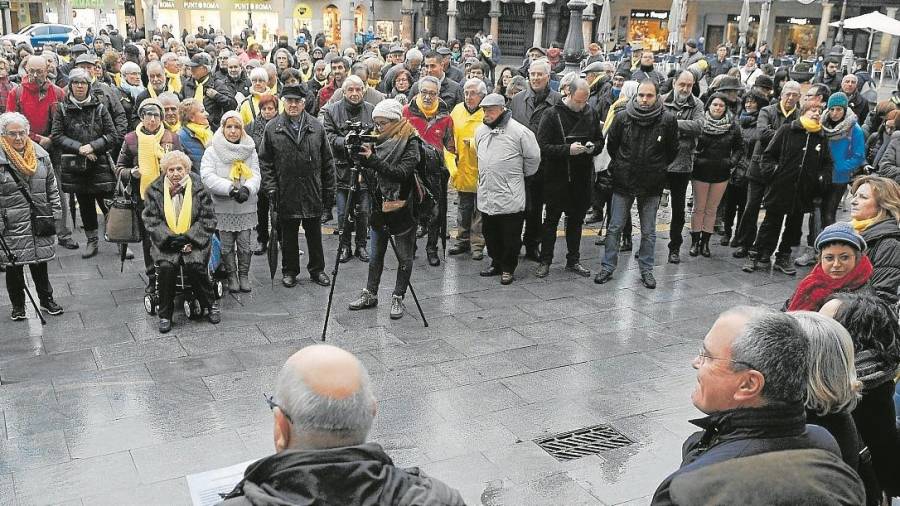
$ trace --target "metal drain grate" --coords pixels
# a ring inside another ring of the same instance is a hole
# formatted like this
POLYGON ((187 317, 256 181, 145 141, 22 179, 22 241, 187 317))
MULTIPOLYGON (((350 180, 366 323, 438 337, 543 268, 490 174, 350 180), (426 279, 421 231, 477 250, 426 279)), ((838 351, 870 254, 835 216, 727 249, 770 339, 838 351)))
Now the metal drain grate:
POLYGON ((597 425, 533 440, 544 450, 559 461, 568 461, 595 454, 605 451, 630 445, 635 442, 611 426, 607 425, 597 425))

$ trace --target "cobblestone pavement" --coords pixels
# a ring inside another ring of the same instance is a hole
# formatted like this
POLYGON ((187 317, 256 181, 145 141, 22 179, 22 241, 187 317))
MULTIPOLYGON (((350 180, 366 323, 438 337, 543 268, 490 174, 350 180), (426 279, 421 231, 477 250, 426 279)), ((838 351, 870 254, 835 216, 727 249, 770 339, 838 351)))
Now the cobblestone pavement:
MULTIPOLYGON (((633 256, 623 252, 614 281, 602 286, 562 270, 564 240, 557 241, 557 261, 546 279, 533 277, 534 262, 523 262, 511 287, 476 274, 487 264, 464 257, 448 257, 440 268, 427 267, 423 253, 417 258, 412 279, 431 326, 424 329, 409 297, 406 318, 391 322, 386 303, 375 310, 350 313, 345 306, 364 284, 366 266, 356 260, 341 266, 328 341, 357 353, 370 371, 380 405, 372 435, 401 466, 416 465, 460 490, 469 505, 645 504, 660 480, 679 465, 681 441, 692 430, 687 420, 698 415, 688 399, 695 380, 690 363, 705 332, 720 311, 737 304, 782 304, 797 281, 781 274, 743 273, 728 249, 714 244, 711 259, 684 256, 682 265, 665 265, 666 224, 661 224, 656 254, 658 290, 646 290, 641 284, 633 256), (533 443, 535 438, 603 423, 614 427, 634 441, 632 445, 560 463, 533 443)), ((142 306, 144 280, 140 260, 127 262, 122 274, 112 245, 101 244, 101 255, 88 261, 65 249, 49 266, 57 301, 67 309, 42 328, 29 307, 27 322, 10 322, 7 304, 0 309, 0 505, 62 504, 71 505, 190 504, 185 475, 261 457, 272 452, 271 415, 262 394, 271 391, 276 370, 293 351, 315 342, 321 331, 327 291, 305 279, 293 290, 271 285, 264 258, 254 257, 252 294, 224 297, 221 325, 187 321, 178 314, 172 334, 160 335, 142 306)), ((597 270, 601 249, 588 234, 581 245, 584 265, 597 270)), ((336 240, 326 235, 326 249, 331 266, 336 240)), ((392 284, 396 263, 390 260, 383 281, 392 284)))

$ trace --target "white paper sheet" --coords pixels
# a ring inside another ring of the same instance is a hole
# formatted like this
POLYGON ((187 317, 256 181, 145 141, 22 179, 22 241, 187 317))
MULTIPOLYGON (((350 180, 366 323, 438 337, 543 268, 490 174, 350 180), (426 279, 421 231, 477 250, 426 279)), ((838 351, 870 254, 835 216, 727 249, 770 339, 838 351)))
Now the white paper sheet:
POLYGON ((247 467, 256 460, 249 461, 218 469, 207 471, 186 476, 187 483, 190 491, 193 506, 214 506, 222 501, 220 494, 230 492, 242 478, 247 467))

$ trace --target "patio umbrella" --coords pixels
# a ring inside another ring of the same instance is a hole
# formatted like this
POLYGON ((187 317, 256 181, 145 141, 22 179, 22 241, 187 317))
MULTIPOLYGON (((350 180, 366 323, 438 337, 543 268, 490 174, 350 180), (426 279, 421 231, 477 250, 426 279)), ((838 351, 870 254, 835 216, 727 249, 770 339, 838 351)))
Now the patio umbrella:
POLYGON ((610 6, 608 0, 601 0, 601 13, 598 21, 597 36, 598 41, 600 44, 603 52, 606 53, 607 49, 607 42, 611 39, 610 18, 609 14, 610 6))
POLYGON ((274 287, 274 278, 278 268, 279 254, 279 239, 278 234, 279 228, 276 197, 273 194, 270 198, 270 222, 271 230, 269 236, 269 243, 267 251, 267 258, 273 289, 274 287))
POLYGON ((681 13, 681 0, 672 0, 668 20, 668 44, 670 48, 670 53, 674 54, 679 43, 679 32, 681 13))
POLYGON ((749 20, 750 16, 750 9, 749 0, 743 0, 738 27, 740 35, 738 44, 739 44, 741 57, 743 55, 744 49, 746 46, 746 38, 750 28, 750 24, 749 20))

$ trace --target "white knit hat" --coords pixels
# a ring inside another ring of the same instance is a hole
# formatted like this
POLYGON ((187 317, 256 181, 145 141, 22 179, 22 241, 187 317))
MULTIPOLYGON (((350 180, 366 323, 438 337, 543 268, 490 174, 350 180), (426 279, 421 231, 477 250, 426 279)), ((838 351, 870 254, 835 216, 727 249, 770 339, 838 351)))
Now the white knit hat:
POLYGON ((395 99, 385 99, 378 103, 374 108, 372 115, 373 118, 378 117, 396 121, 402 119, 403 105, 395 99))

